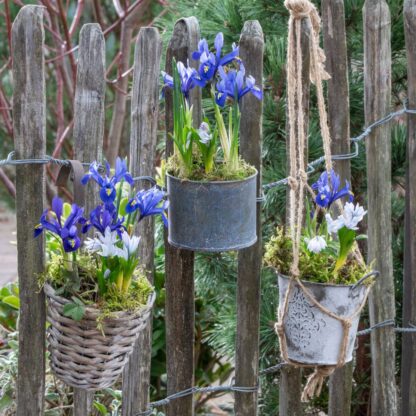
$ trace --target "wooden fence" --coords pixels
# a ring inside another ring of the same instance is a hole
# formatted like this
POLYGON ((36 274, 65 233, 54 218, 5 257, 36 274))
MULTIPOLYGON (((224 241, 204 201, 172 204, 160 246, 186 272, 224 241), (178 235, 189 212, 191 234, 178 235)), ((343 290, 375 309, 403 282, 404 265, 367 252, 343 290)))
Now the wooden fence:
MULTIPOLYGON (((38 213, 43 211, 45 195, 45 174, 43 165, 27 165, 16 168, 16 202, 19 280, 21 301, 19 332, 18 416, 43 415, 45 372, 45 305, 43 293, 38 291, 36 275, 44 269, 44 245, 41 239, 33 240, 32 233, 38 213)), ((45 121, 47 110, 45 104, 43 7, 25 6, 20 10, 12 29, 14 90, 13 112, 16 158, 38 158, 44 156, 46 149, 45 121)), ((395 318, 395 307, 391 244, 391 183, 390 128, 386 125, 374 130, 366 140, 368 177, 369 245, 368 258, 381 273, 370 300, 370 318, 372 324, 395 318)), ((194 382, 194 252, 172 248, 166 240, 166 333, 168 394, 192 387, 194 382)), ((99 24, 88 24, 83 27, 80 34, 75 98, 74 137, 75 158, 85 162, 101 159, 104 127, 105 67, 105 40, 99 24)), ((153 175, 158 120, 159 72, 162 44, 155 28, 141 28, 135 47, 134 74, 131 100, 130 169, 134 175, 153 175)), ((262 244, 260 237, 256 245, 241 251, 238 256, 237 297, 236 386, 253 387, 258 384, 260 291, 262 244)), ((389 8, 385 0, 367 0, 364 7, 365 115, 367 124, 391 112, 391 65, 389 8)), ((343 0, 323 0, 324 45, 327 58, 327 68, 332 77, 328 84, 329 122, 333 139, 332 152, 347 153, 350 147, 347 59, 343 0)), ((372 383, 372 414, 395 416, 399 409, 395 373, 395 331, 390 327, 371 333, 372 383)), ((404 325, 416 324, 416 186, 414 181, 416 161, 416 115, 408 115, 408 157, 406 207, 406 240, 404 294, 404 325)), ((123 376, 123 416, 132 416, 148 407, 151 352, 151 323, 139 339, 123 376)), ((261 172, 262 104, 252 97, 245 97, 242 107, 241 155, 261 172)), ((197 65, 190 57, 199 40, 199 22, 192 17, 178 20, 167 49, 166 68, 169 73, 173 58, 197 65)), ((402 416, 416 415, 416 351, 414 334, 402 334, 402 416)), ((240 52, 248 72, 261 81, 264 41, 261 27, 258 21, 249 21, 244 24, 240 40, 240 52)), ((408 58, 409 108, 416 108, 416 0, 405 0, 404 9, 406 42, 408 58)), ((329 415, 347 415, 351 412, 352 366, 348 365, 335 372, 330 381, 329 415)), ((279 403, 281 415, 303 415, 300 399, 301 370, 291 368, 282 372, 279 403)), ((150 218, 139 227, 142 238, 140 255, 147 270, 153 271, 154 224, 150 218)), ((257 392, 235 394, 235 414, 239 416, 257 415, 257 392)), ((194 412, 192 395, 172 401, 165 410, 168 416, 192 416, 194 412)), ((74 415, 81 416, 89 414, 92 395, 76 389, 74 396, 74 415)), ((201 94, 194 89, 192 99, 195 124, 202 118, 201 94)), ((173 129, 172 96, 166 93, 166 133, 173 129)), ((350 177, 349 160, 335 164, 345 179, 350 177)), ((304 84, 305 96, 309 96, 308 57, 306 53, 304 84)), ((302 44, 308 46, 310 26, 302 24, 302 44)), ((172 141, 166 140, 166 156, 172 153, 172 141)), ((257 218, 259 238, 261 234, 260 204, 257 218)), ((94 202, 88 191, 85 204, 90 207, 94 202)), ((259 174, 259 197, 261 191, 259 174)))

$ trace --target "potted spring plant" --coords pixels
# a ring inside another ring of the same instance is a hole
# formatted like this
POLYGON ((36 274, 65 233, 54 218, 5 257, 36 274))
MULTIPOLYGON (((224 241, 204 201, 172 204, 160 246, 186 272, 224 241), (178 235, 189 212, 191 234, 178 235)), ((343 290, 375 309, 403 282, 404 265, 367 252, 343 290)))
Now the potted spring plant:
POLYGON ((98 184, 101 202, 87 216, 82 208, 75 204, 64 203, 58 196, 53 199, 51 208, 44 211, 34 231, 35 238, 45 231, 47 268, 40 278, 40 283, 44 288, 47 300, 47 316, 50 324, 47 329, 51 366, 56 376, 69 385, 89 390, 101 389, 112 385, 121 373, 134 346, 135 341, 149 318, 155 298, 155 293, 146 276, 146 271, 141 268, 138 253, 140 238, 133 234, 135 223, 147 216, 160 214, 166 223, 164 212, 167 207, 163 191, 156 187, 133 194, 133 179, 127 170, 125 161, 118 158, 113 176, 107 163, 103 174, 97 161, 91 164, 88 172, 82 179, 83 185, 92 180, 98 184), (93 236, 82 241, 81 234, 89 232, 93 236))
POLYGON ((168 160, 166 177, 169 200, 169 242, 176 247, 198 251, 208 251, 215 252, 240 249, 254 244, 257 240, 256 229, 256 170, 239 157, 239 138, 240 114, 239 105, 246 94, 250 93, 261 101, 262 93, 252 76, 246 76, 243 63, 238 56, 238 48, 234 44, 231 52, 222 57, 223 41, 223 34, 219 32, 215 39, 215 53, 210 51, 207 41, 203 38, 199 43, 198 50, 193 53, 193 58, 200 63, 198 70, 186 66, 181 62, 173 62, 172 76, 163 72, 164 88, 173 88, 173 108, 174 128, 171 137, 174 143, 174 153, 168 160), (189 98, 192 88, 201 88, 205 91, 211 104, 209 113, 214 115, 210 119, 206 116, 198 129, 193 126, 192 111, 189 98))
POLYGON ((305 225, 302 230, 299 257, 299 278, 291 281, 292 246, 292 239, 282 228, 278 228, 276 235, 272 237, 266 247, 265 262, 277 271, 279 290, 279 322, 276 327, 279 337, 282 355, 285 360, 305 366, 338 366, 351 361, 359 320, 360 312, 366 301, 373 278, 379 272, 371 272, 369 267, 362 261, 361 256, 357 251, 356 241, 367 237, 357 234, 358 225, 367 213, 359 204, 353 204, 353 196, 348 181, 342 189, 339 176, 333 171, 323 172, 318 181, 311 186, 316 193, 313 211, 307 205, 305 225), (335 220, 330 211, 331 207, 335 201, 342 210, 335 220), (342 206, 340 199, 346 197, 348 201, 342 206))

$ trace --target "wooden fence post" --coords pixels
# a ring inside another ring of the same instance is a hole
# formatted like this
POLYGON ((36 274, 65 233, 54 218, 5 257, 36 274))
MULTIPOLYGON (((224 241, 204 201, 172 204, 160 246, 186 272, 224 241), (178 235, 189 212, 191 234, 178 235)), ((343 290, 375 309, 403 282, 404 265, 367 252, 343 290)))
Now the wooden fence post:
MULTIPOLYGON (((82 162, 90 162, 102 159, 102 153, 104 126, 105 74, 105 40, 99 24, 85 24, 81 30, 80 35, 74 110, 74 157, 82 162)), ((81 389, 74 389, 74 416, 85 416, 89 414, 92 403, 93 394, 81 389)), ((85 211, 89 212, 99 202, 97 192, 88 192, 88 187, 94 187, 92 183, 87 185, 85 201, 76 201, 78 205, 85 206, 85 211)))
MULTIPOLYGON (((130 171, 133 176, 154 176, 155 172, 154 164, 156 149, 159 106, 159 87, 161 48, 161 40, 157 29, 149 27, 140 29, 135 48, 133 84, 131 106, 130 171)), ((148 324, 139 337, 133 352, 123 373, 123 393, 122 416, 132 416, 138 412, 145 411, 149 400, 151 357, 152 346, 151 344, 152 320, 150 319, 148 324)), ((139 256, 150 282, 154 282, 154 217, 146 217, 137 228, 140 237, 139 256)), ((146 185, 142 183, 138 185, 146 185)))
MULTIPOLYGON (((414 179, 416 175, 416 115, 408 113, 406 192, 405 237, 405 247, 403 293, 403 326, 407 327, 412 324, 416 325, 416 197, 416 183, 414 179)), ((402 395, 401 413, 403 416, 416 414, 416 353, 415 349, 416 341, 416 335, 411 333, 402 333, 401 391, 402 395)), ((408 69, 408 92, 409 108, 416 109, 416 0, 404 0, 404 19, 408 69)))
MULTIPOLYGON (((238 256, 237 305, 236 365, 236 384, 239 386, 254 387, 258 382, 260 297, 262 253, 261 205, 257 203, 257 233, 258 239, 255 245, 239 251, 238 256)), ((259 198, 262 194, 261 166, 262 162, 261 150, 262 146, 262 102, 252 96, 246 95, 242 101, 241 108, 240 143, 240 152, 243 159, 257 168, 258 172, 257 185, 259 198)), ((246 21, 242 30, 239 44, 240 54, 245 66, 247 74, 251 75, 256 79, 257 85, 262 86, 264 41, 262 28, 258 21, 246 21)), ((251 393, 235 393, 235 416, 253 416, 257 414, 257 392, 251 393)))
MULTIPOLYGON (((328 81, 328 118, 332 141, 331 146, 332 154, 345 154, 350 152, 350 133, 348 67, 345 23, 344 0, 323 0, 321 5, 323 26, 323 36, 325 53, 327 58, 325 64, 327 72, 332 76, 328 81)), ((347 363, 344 367, 337 369, 329 379, 329 401, 328 408, 329 416, 350 416, 353 367, 352 363, 347 363)), ((349 160, 334 162, 334 168, 340 176, 342 184, 346 180, 350 181, 351 174, 349 160)))
MULTIPOLYGON (((194 376, 194 317, 195 313, 194 298, 194 252, 175 248, 169 244, 165 237, 166 297, 166 332, 167 374, 167 393, 171 394, 193 386, 194 376)), ((191 65, 196 67, 196 63, 191 58, 192 51, 197 50, 199 38, 199 23, 195 17, 190 17, 177 20, 166 54, 166 72, 171 74, 173 58, 186 64, 188 58, 191 65)), ((167 407, 167 416, 193 416, 193 399, 191 395, 174 401, 167 407)), ((201 121, 201 92, 195 88, 191 93, 191 102, 193 106, 193 115, 194 125, 198 126, 201 121)), ((173 132, 173 107, 171 91, 166 91, 166 134, 173 132)), ((166 144, 166 158, 173 153, 173 142, 167 135, 166 144)))
MULTIPOLYGON (((303 416, 303 412, 301 400, 302 386, 302 369, 292 366, 287 366, 281 369, 279 393, 279 415, 303 416)), ((305 137, 308 138, 309 124, 310 90, 310 59, 311 25, 309 19, 302 19, 301 26, 302 73, 303 103, 304 119, 305 137)), ((289 192, 287 192, 286 215, 286 223, 289 223, 289 192)), ((305 148, 305 161, 308 161, 308 142, 306 139, 305 148)), ((289 141, 287 138, 286 147, 286 154, 289 155, 289 141)), ((288 111, 287 114, 286 131, 289 132, 288 111)), ((287 164, 286 168, 288 173, 290 168, 289 163, 289 157, 287 157, 287 164)))
MULTIPOLYGON (((372 325, 385 320, 395 318, 394 286, 391 244, 392 240, 391 219, 391 154, 390 125, 379 126, 366 140, 368 203, 368 263, 374 262, 374 268, 381 273, 372 290, 369 303, 370 319, 372 325)), ((385 0, 366 0, 364 7, 364 74, 365 96, 365 115, 366 126, 389 113, 391 109, 391 54, 390 37, 391 25, 389 8, 385 0)), ((373 416, 384 415, 395 416, 397 412, 397 397, 395 377, 395 331, 391 326, 371 333, 372 380, 372 391, 371 410, 373 416)))
MULTIPOLYGON (((16 168, 16 204, 18 259, 18 270, 20 295, 19 341, 17 388, 17 416, 41 416, 44 412, 45 362, 45 301, 43 291, 39 291, 37 275, 44 270, 44 241, 42 237, 34 240, 33 231, 38 221, 38 215, 44 210, 45 178, 43 165, 23 165, 16 168)), ((25 6, 20 11, 13 24, 12 37, 13 77, 14 81, 13 108, 14 141, 17 158, 42 158, 46 151, 46 107, 44 69, 44 52, 43 6, 25 6)))

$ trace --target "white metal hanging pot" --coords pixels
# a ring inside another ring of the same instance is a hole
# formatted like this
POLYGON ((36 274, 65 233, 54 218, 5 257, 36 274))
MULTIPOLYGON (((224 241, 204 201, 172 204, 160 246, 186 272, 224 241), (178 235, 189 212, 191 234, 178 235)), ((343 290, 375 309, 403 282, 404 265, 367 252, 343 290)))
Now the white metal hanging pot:
MULTIPOLYGON (((335 366, 339 364, 339 358, 344 335, 344 329, 342 322, 324 312, 309 299, 299 284, 295 280, 289 294, 288 305, 282 323, 282 328, 284 332, 288 359, 293 362, 308 366, 335 366)), ((302 280, 301 283, 320 305, 341 318, 347 319, 355 314, 351 321, 345 355, 345 363, 351 361, 359 322, 360 313, 354 313, 361 309, 367 298, 370 287, 362 283, 371 276, 378 275, 378 272, 371 272, 363 277, 360 281, 353 285, 337 285, 312 282, 302 280)), ((279 313, 281 313, 286 295, 290 282, 290 278, 279 273, 278 277, 279 293, 279 313)))

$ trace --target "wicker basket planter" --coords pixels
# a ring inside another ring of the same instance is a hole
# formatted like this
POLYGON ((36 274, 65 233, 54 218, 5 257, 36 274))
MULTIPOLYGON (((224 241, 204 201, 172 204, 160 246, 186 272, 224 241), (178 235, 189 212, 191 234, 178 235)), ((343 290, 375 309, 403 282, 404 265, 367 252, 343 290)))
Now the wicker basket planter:
POLYGON ((155 299, 155 292, 150 295, 146 306, 136 312, 118 312, 115 317, 103 320, 103 331, 105 335, 98 329, 96 320, 100 313, 98 309, 90 307, 86 308, 85 318, 78 322, 63 315, 63 306, 70 301, 62 297, 58 296, 50 285, 46 284, 44 288, 47 300, 47 317, 50 325, 47 331, 47 338, 49 343, 50 361, 52 370, 60 380, 73 387, 89 390, 96 390, 108 387, 115 383, 122 372, 133 349, 136 339, 145 326, 150 315, 155 299))

